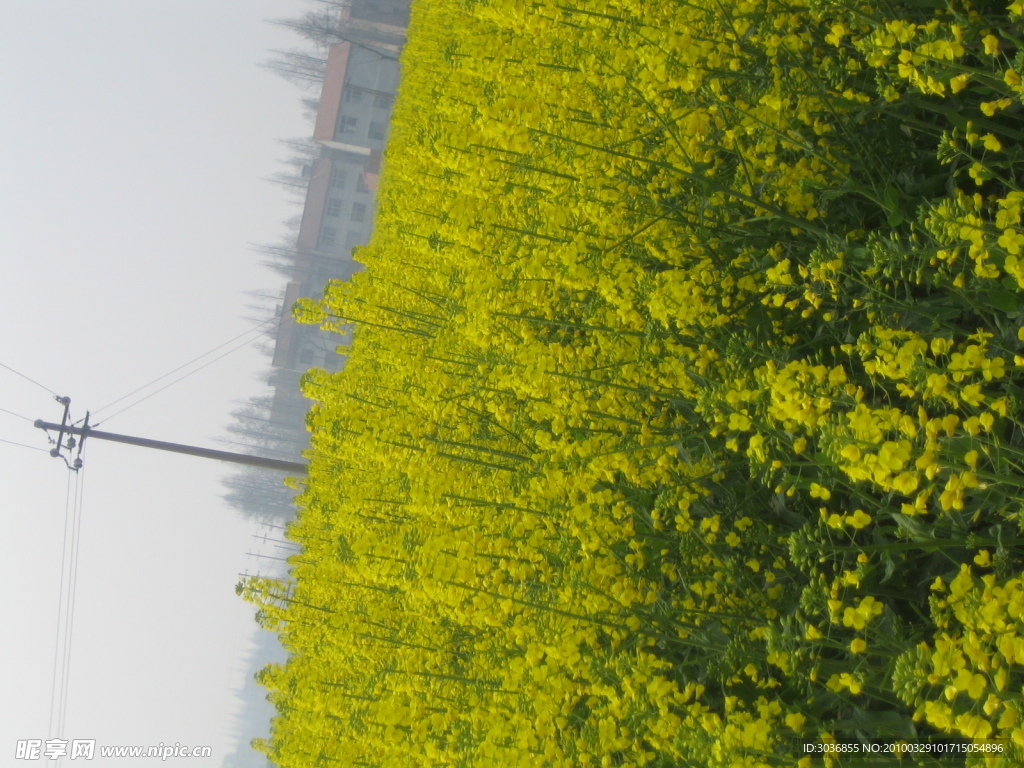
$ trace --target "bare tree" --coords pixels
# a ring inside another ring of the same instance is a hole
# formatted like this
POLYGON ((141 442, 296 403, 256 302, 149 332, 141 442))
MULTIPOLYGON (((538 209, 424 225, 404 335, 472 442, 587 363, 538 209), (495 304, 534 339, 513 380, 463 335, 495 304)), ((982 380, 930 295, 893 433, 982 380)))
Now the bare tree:
POLYGON ((343 21, 340 13, 331 7, 318 10, 311 10, 299 18, 273 20, 271 23, 293 30, 303 38, 322 48, 338 43, 345 42, 374 53, 382 58, 397 61, 399 56, 394 52, 375 44, 372 40, 352 29, 343 21))
POLYGON ((260 65, 290 82, 308 90, 319 90, 325 74, 327 60, 325 56, 313 55, 297 50, 288 50, 270 49, 274 57, 260 65))

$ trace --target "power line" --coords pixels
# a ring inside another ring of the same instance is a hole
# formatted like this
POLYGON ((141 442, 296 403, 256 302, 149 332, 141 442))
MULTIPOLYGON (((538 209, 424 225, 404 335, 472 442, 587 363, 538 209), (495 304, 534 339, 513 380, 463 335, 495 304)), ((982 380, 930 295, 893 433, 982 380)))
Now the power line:
POLYGON ((258 336, 242 343, 230 349, 218 356, 172 381, 142 398, 128 405, 112 414, 94 425, 96 427, 108 420, 130 409, 154 396, 205 368, 253 342, 258 338, 258 336))
POLYGON ((3 363, 0 363, 0 366, 10 371, 20 377, 32 383, 48 392, 56 397, 60 397, 57 393, 35 380, 3 363))
MULTIPOLYGON (((221 344, 201 354, 196 357, 149 382, 122 396, 94 411, 93 414, 97 414, 126 399, 152 386, 162 380, 193 364, 199 360, 228 345, 245 336, 258 330, 269 323, 275 320, 275 318, 270 318, 266 320, 221 344)), ((250 343, 256 339, 251 339, 245 343, 250 343)), ((244 344, 234 349, 241 348, 244 344)), ((204 366, 195 370, 201 370, 204 366)), ((123 412, 123 409, 115 414, 123 412)), ((180 381, 180 378, 175 381, 180 381)), ((141 400, 136 402, 143 402, 141 400)))
POLYGON ((59 734, 62 739, 65 732, 72 663, 73 636, 77 590, 77 577, 80 549, 80 540, 83 512, 84 474, 80 475, 76 473, 76 491, 75 528, 73 535, 70 589, 69 594, 69 603, 67 607, 64 677, 59 726, 59 734))
POLYGON ((50 452, 46 449, 40 448, 37 446, 33 446, 3 439, 0 439, 0 443, 4 443, 31 449, 46 452, 50 452))
POLYGON ((0 407, 0 411, 17 417, 26 421, 33 422, 33 419, 27 417, 9 410, 0 407))
MULTIPOLYGON (((69 539, 68 530, 72 525, 71 501, 72 497, 72 473, 68 473, 66 484, 66 493, 62 542, 61 567, 55 633, 55 642, 51 686, 50 708, 47 735, 50 738, 60 734, 54 732, 54 720, 56 715, 59 723, 59 716, 56 711, 58 703, 58 690, 63 689, 63 666, 58 676, 58 660, 63 660, 62 647, 61 641, 62 637, 61 629, 65 611, 65 574, 68 562, 68 549, 69 539)), ((77 496, 77 481, 75 497, 77 496)), ((75 472, 74 477, 79 477, 75 472)))

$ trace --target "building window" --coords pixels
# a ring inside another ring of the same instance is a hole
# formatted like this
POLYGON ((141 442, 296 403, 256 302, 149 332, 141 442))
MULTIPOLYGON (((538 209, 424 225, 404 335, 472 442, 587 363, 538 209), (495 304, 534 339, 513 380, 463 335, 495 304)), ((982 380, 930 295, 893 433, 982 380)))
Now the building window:
POLYGON ((347 170, 343 168, 336 168, 331 171, 330 184, 331 187, 342 188, 347 184, 347 170))
POLYGON ((342 117, 339 122, 339 133, 344 134, 354 133, 358 123, 358 119, 354 117, 342 117))
POLYGON ((384 109, 390 107, 391 103, 391 97, 387 95, 383 94, 377 94, 374 98, 374 107, 384 109))
POLYGON ((298 363, 300 367, 307 367, 312 365, 314 360, 314 351, 308 348, 304 348, 299 355, 298 363))
POLYGON ((356 188, 358 193, 369 193, 370 191, 369 187, 366 185, 365 180, 364 174, 359 174, 357 177, 356 188))
POLYGON ((351 220, 357 222, 363 222, 365 219, 367 206, 362 203, 354 203, 352 209, 351 220))
POLYGON ((321 248, 326 247, 334 247, 337 237, 337 230, 332 227, 323 227, 319 240, 319 245, 321 248))
POLYGON ((325 216, 337 218, 341 215, 341 209, 342 201, 337 198, 329 198, 326 204, 325 216))
POLYGON ((376 122, 370 122, 368 133, 368 138, 376 140, 382 140, 385 135, 386 128, 385 124, 376 122))
POLYGON ((359 103, 362 99, 363 93, 361 89, 349 87, 344 90, 344 99, 346 102, 359 103))

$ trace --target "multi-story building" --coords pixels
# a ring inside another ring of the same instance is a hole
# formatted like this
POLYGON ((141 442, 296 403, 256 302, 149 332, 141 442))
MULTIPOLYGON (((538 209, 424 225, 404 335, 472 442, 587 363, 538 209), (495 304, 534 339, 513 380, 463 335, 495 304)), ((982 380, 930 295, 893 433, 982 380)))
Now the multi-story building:
POLYGON ((297 390, 300 374, 313 366, 338 371, 344 360, 335 352, 339 339, 335 334, 326 333, 313 326, 297 324, 290 318, 290 308, 299 297, 321 295, 328 280, 347 280, 359 269, 351 254, 354 247, 368 242, 372 230, 377 172, 386 137, 399 76, 397 59, 351 42, 341 42, 330 47, 313 137, 321 152, 308 168, 308 182, 303 212, 295 244, 293 269, 282 303, 283 318, 276 337, 271 383, 275 389, 274 410, 302 429, 302 416, 308 405, 297 390))
POLYGON ((302 171, 307 180, 303 210, 293 249, 287 252, 288 281, 280 307, 269 382, 274 392, 268 418, 278 438, 263 448, 296 458, 308 444, 304 416, 310 404, 299 392, 301 374, 314 366, 335 372, 343 367, 345 358, 336 351, 341 339, 314 326, 295 323, 290 311, 297 298, 321 296, 328 280, 348 280, 360 267, 352 257, 352 249, 369 241, 373 225, 376 185, 399 79, 398 55, 404 42, 409 13, 409 0, 356 0, 340 4, 332 37, 340 41, 328 46, 326 66, 312 138, 316 152, 302 171))

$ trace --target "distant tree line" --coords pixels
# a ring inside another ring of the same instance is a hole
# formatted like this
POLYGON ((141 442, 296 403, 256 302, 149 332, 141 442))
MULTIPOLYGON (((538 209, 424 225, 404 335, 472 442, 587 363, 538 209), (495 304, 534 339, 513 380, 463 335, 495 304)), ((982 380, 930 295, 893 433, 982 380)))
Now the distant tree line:
POLYGON ((404 30, 408 23, 409 0, 311 0, 313 6, 298 16, 274 20, 270 23, 293 30, 306 44, 304 48, 271 51, 274 55, 264 66, 289 81, 309 90, 318 89, 326 71, 327 51, 331 45, 344 42, 371 52, 383 58, 397 60, 404 38, 404 30))
MULTIPOLYGON (((311 124, 315 120, 330 47, 343 41, 388 60, 397 60, 405 39, 410 0, 304 0, 296 16, 271 20, 272 24, 292 30, 300 42, 295 48, 270 50, 271 56, 262 66, 303 90, 301 105, 311 124)), ((233 412, 223 440, 232 450, 299 461, 308 443, 305 421, 305 400, 296 400, 286 407, 268 396, 251 398, 233 412)), ((293 498, 296 492, 283 484, 283 474, 249 467, 224 479, 225 499, 245 516, 264 522, 287 520, 294 516, 293 498)), ((281 140, 287 150, 282 169, 268 180, 288 190, 297 205, 303 206, 313 166, 323 148, 310 138, 281 140)), ((295 245, 301 220, 301 213, 282 223, 285 230, 279 243, 258 245, 254 249, 263 265, 289 281, 302 277, 301 256, 295 245)), ((256 322, 280 317, 291 308, 283 306, 283 291, 250 293, 250 310, 256 322)), ((269 323, 260 351, 273 358, 279 323, 269 323)), ((289 372, 274 369, 268 376, 269 385, 295 386, 293 381, 282 381, 289 372)))

